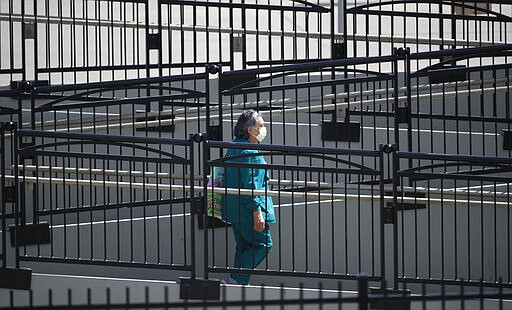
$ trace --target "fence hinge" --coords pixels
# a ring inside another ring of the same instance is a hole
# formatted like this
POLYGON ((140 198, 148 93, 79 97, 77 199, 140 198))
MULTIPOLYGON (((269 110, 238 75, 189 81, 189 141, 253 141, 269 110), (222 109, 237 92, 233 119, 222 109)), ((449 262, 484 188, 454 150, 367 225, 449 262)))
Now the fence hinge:
POLYGON ((24 30, 24 39, 35 39, 36 35, 36 31, 35 24, 36 23, 26 22, 23 24, 24 30))
POLYGON ((222 141, 221 130, 221 125, 211 125, 207 127, 207 139, 210 140, 218 141, 222 141))
POLYGON ((4 195, 5 202, 9 203, 13 203, 16 202, 15 191, 15 186, 13 185, 11 186, 5 186, 3 191, 4 195))
POLYGON ((28 224, 20 226, 10 225, 9 227, 11 243, 11 246, 23 246, 28 245, 47 244, 51 242, 50 233, 50 228, 47 222, 36 224, 28 224))
POLYGON ((147 45, 148 49, 152 50, 153 49, 159 50, 160 49, 161 39, 160 33, 150 33, 152 34, 147 34, 147 45))
POLYGON ((512 150, 512 131, 504 130, 503 131, 503 150, 512 150))
POLYGON ((384 207, 383 212, 383 216, 384 224, 394 224, 395 222, 395 211, 393 207, 388 205, 389 206, 384 207))
POLYGON ((332 59, 346 59, 347 57, 346 50, 345 46, 346 46, 345 42, 337 42, 332 44, 332 59))
POLYGON ((241 35, 237 35, 232 37, 232 46, 233 52, 243 52, 244 50, 244 44, 245 36, 241 35))
POLYGON ((50 84, 48 80, 21 80, 19 81, 11 81, 10 84, 10 89, 14 90, 18 90, 22 93, 30 93, 34 87, 47 86, 51 85, 50 84))
POLYGON ((195 197, 191 198, 191 206, 196 214, 202 214, 204 211, 204 197, 202 196, 197 196, 199 197, 195 197))
POLYGON ((396 118, 396 119, 399 124, 404 123, 409 123, 410 117, 410 112, 409 107, 405 106, 401 107, 398 107, 396 111, 395 110, 396 118))

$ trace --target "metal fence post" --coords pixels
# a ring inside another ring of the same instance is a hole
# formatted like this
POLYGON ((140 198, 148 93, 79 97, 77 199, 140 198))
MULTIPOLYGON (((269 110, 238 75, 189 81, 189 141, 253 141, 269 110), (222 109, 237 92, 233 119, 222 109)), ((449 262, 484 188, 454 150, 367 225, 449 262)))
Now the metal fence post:
POLYGON ((20 213, 18 199, 18 171, 17 150, 18 146, 16 124, 12 122, 0 123, 0 136, 1 160, 0 164, 1 174, 2 195, 1 208, 1 228, 3 232, 2 237, 2 251, 3 261, 0 267, 0 288, 21 289, 30 289, 31 283, 31 269, 21 269, 19 255, 20 246, 16 239, 19 237, 17 229, 20 221, 20 213), (13 214, 9 215, 6 210, 6 188, 5 184, 6 168, 8 164, 5 159, 6 152, 6 141, 5 137, 6 131, 12 132, 11 142, 13 158, 10 164, 14 165, 14 172, 13 189, 11 193, 12 197, 11 201, 14 205, 13 214), (6 239, 7 229, 7 218, 12 216, 16 225, 10 231, 11 235, 11 239, 14 238, 15 264, 15 268, 8 267, 7 260, 7 243, 6 239))
MULTIPOLYGON (((220 280, 209 280, 207 277, 207 264, 205 264, 204 274, 206 275, 204 279, 197 278, 196 267, 196 259, 195 220, 196 213, 199 214, 198 209, 204 207, 204 203, 200 203, 197 201, 205 201, 201 199, 196 200, 194 183, 194 143, 204 143, 205 137, 202 133, 190 134, 191 147, 190 156, 191 160, 190 177, 190 182, 191 228, 191 258, 192 270, 190 278, 180 277, 180 299, 216 300, 220 299, 220 280)), ((205 238, 204 243, 205 254, 204 252, 205 262, 208 254, 207 249, 207 241, 205 238)), ((204 226, 205 236, 206 237, 207 230, 204 226)))
POLYGON ((358 277, 358 309, 361 310, 368 310, 368 306, 369 302, 368 297, 368 278, 366 274, 360 274, 358 277))
POLYGON ((392 162, 392 177, 393 199, 393 204, 392 208, 393 214, 393 240, 392 238, 393 246, 393 289, 398 291, 398 240, 397 209, 398 201, 397 203, 398 190, 398 186, 400 181, 398 177, 399 161, 397 153, 398 149, 398 146, 394 145, 391 150, 392 162))

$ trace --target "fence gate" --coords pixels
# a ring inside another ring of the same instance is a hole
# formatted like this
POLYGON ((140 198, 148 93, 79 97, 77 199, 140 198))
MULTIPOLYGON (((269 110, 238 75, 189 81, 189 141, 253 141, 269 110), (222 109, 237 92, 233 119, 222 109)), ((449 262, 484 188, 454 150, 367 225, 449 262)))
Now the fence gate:
POLYGON ((488 286, 501 286, 512 287, 511 269, 512 249, 512 236, 510 225, 512 218, 511 192, 512 180, 511 176, 512 166, 512 158, 451 155, 424 153, 396 152, 394 156, 394 187, 395 205, 397 210, 413 209, 398 214, 395 226, 396 247, 395 258, 395 277, 398 282, 465 285, 477 285, 482 281, 488 286), (411 163, 408 169, 398 168, 399 163, 404 167, 411 163))
POLYGON ((20 261, 101 265, 184 271, 189 272, 193 271, 195 255, 191 252, 195 242, 190 217, 190 202, 194 189, 192 160, 194 151, 192 139, 173 139, 25 130, 19 130, 18 139, 33 141, 19 148, 16 153, 20 162, 20 204, 24 209, 24 220, 19 232, 20 261))
POLYGON ((276 223, 269 226, 273 242, 272 249, 267 253, 264 261, 257 268, 251 269, 233 267, 236 260, 235 245, 231 230, 227 225, 219 225, 219 220, 213 220, 215 199, 207 201, 208 217, 204 217, 206 248, 208 255, 205 259, 205 269, 210 273, 247 273, 255 275, 289 276, 355 280, 360 272, 367 272, 371 281, 382 281, 385 277, 384 232, 383 210, 384 204, 384 185, 382 168, 384 160, 384 150, 370 151, 272 145, 206 141, 203 158, 207 159, 204 164, 205 185, 208 173, 219 167, 224 169, 224 186, 205 186, 205 192, 211 196, 215 194, 236 197, 241 200, 245 195, 255 200, 262 196, 272 197, 276 215, 276 223), (255 169, 265 169, 267 188, 260 190, 252 189, 245 184, 237 186, 229 186, 229 182, 239 174, 258 175, 255 169), (256 150, 256 152, 227 157, 223 156, 227 148, 256 150), (271 164, 257 164, 251 157, 262 154, 268 161, 273 160, 271 164))
POLYGON ((161 30, 159 34, 154 34, 155 39, 161 39, 161 45, 154 48, 160 48, 163 67, 178 72, 186 72, 213 62, 231 69, 245 69, 249 67, 255 67, 307 61, 311 59, 331 59, 334 37, 334 17, 332 4, 326 7, 322 4, 303 1, 256 1, 252 3, 234 3, 230 1, 202 1, 160 0, 160 16, 161 30))

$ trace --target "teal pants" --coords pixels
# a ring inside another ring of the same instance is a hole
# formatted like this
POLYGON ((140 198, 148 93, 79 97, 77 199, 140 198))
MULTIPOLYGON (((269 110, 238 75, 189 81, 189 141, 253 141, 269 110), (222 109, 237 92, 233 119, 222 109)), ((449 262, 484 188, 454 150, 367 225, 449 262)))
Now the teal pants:
MULTIPOLYGON (((234 260, 234 268, 243 268, 252 269, 257 267, 268 254, 272 246, 272 240, 269 227, 265 224, 265 228, 261 233, 254 230, 252 225, 245 225, 233 222, 232 227, 236 243, 236 248, 234 260)), ((249 283, 250 275, 248 274, 231 274, 231 277, 239 283, 244 285, 249 283)))

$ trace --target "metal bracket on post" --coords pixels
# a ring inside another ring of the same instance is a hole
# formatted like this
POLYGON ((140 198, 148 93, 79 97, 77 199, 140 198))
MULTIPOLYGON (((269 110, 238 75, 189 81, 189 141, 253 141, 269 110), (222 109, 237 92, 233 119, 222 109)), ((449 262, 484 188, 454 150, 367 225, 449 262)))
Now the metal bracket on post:
POLYGON ((394 48, 394 55, 402 59, 406 57, 406 56, 410 54, 410 49, 408 48, 398 47, 400 48, 394 48))
POLYGON ((346 43, 344 42, 334 42, 332 46, 332 59, 345 59, 347 58, 346 47, 346 43))
POLYGON ((209 125, 207 129, 207 136, 208 140, 221 141, 222 141, 222 138, 220 133, 221 131, 221 125, 209 125))
POLYGON ((193 208, 194 212, 194 213, 198 215, 198 228, 202 230, 204 227, 203 221, 204 211, 204 197, 202 196, 198 196, 200 197, 195 197, 191 198, 191 208, 193 208))
POLYGON ((15 191, 15 186, 13 185, 9 186, 5 186, 3 190, 3 193, 5 198, 5 202, 9 203, 13 203, 16 202, 15 191))
POLYGON ((391 205, 387 205, 383 210, 383 216, 384 224, 394 224, 395 222, 395 211, 392 204, 391 205))
POLYGON ((396 119, 399 124, 406 123, 406 124, 409 123, 410 117, 410 111, 409 107, 405 106, 404 106, 396 108, 398 109, 395 111, 396 119))
POLYGON ((512 131, 507 130, 503 130, 503 150, 512 150, 512 131))
POLYGON ((245 37, 242 35, 237 35, 232 37, 232 46, 233 52, 243 52, 244 50, 244 43, 245 37))
POLYGON ((149 33, 151 34, 147 34, 147 45, 148 49, 153 50, 159 50, 161 45, 161 38, 160 33, 149 33))
POLYGON ((0 288, 10 289, 14 289, 29 290, 31 286, 31 277, 32 273, 31 269, 21 268, 14 268, 7 267, 3 268, 0 268, 0 288))
POLYGON ((27 22, 26 21, 23 25, 24 29, 24 39, 35 39, 36 33, 35 23, 27 22))
POLYGON ((49 81, 47 80, 21 80, 19 81, 11 81, 10 84, 10 88, 13 90, 18 90, 20 94, 29 94, 32 90, 34 87, 49 86, 49 81))
POLYGON ((43 244, 47 244, 51 242, 50 233, 50 228, 48 223, 45 222, 37 224, 27 224, 20 226, 11 225, 9 226, 11 245, 14 246, 37 245, 43 244))
POLYGON ((220 281, 216 279, 203 279, 180 277, 180 299, 210 300, 220 300, 220 281))
POLYGON ((386 289, 378 288, 369 288, 369 297, 381 297, 376 300, 372 299, 370 303, 370 309, 383 309, 410 310, 410 298, 408 298, 411 294, 409 290, 396 290, 385 288, 386 289))
POLYGON ((328 121, 324 121, 321 125, 321 136, 322 140, 327 141, 335 141, 356 142, 360 142, 360 123, 356 122, 348 122, 328 121))

